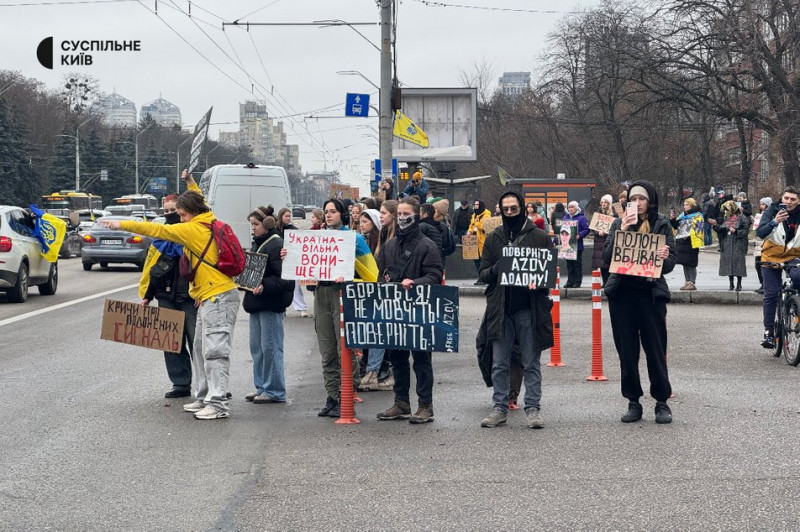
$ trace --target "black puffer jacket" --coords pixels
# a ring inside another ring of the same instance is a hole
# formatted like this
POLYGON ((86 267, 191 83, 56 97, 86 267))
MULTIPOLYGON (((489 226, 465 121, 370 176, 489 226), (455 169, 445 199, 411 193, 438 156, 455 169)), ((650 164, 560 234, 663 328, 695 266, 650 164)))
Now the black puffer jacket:
POLYGON ((255 238, 251 251, 268 255, 268 261, 262 281, 263 291, 257 295, 250 291, 246 291, 243 300, 243 307, 246 312, 251 313, 266 311, 281 313, 292 303, 295 282, 281 279, 281 272, 282 262, 280 258, 280 251, 283 246, 283 239, 277 234, 277 230, 273 229, 268 234, 255 238))
MULTIPOLYGON (((504 329, 505 302, 507 287, 499 285, 498 262, 502 254, 502 248, 509 244, 505 227, 501 225, 487 235, 480 264, 480 279, 488 285, 485 291, 487 303, 484 319, 486 328, 486 339, 489 341, 501 339, 504 329)), ((534 335, 534 350, 541 351, 553 346, 553 327, 551 314, 552 304, 547 288, 528 291, 534 335)), ((546 233, 537 227, 527 218, 519 234, 517 246, 554 249, 553 243, 546 233)))
POLYGON ((440 222, 436 221, 429 217, 424 219, 420 220, 419 224, 420 230, 422 233, 433 241, 440 253, 443 265, 444 265, 443 238, 443 229, 440 222))
POLYGON ((397 230, 395 237, 389 239, 382 248, 377 260, 379 282, 400 282, 404 279, 408 278, 413 280, 415 284, 440 284, 443 276, 443 268, 439 251, 433 241, 420 232, 419 223, 404 231, 397 230))

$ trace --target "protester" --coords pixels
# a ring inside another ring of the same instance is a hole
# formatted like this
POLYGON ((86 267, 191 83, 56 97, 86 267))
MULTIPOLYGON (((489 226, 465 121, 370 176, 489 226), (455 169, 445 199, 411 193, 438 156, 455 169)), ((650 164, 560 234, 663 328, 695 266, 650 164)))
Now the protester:
POLYGON ((183 406, 185 411, 194 413, 196 419, 210 420, 230 417, 228 393, 230 358, 234 330, 239 303, 239 294, 232 278, 222 273, 213 266, 218 261, 218 250, 207 224, 212 223, 216 218, 207 205, 192 177, 184 170, 182 177, 186 182, 188 190, 179 196, 175 206, 182 223, 167 225, 125 220, 100 220, 101 225, 113 229, 120 229, 181 244, 195 272, 195 278, 190 282, 189 293, 199 304, 193 352, 193 394, 195 401, 183 406), (199 259, 207 247, 204 260, 199 259))
POLYGON ((444 235, 443 236, 444 229, 440 223, 434 219, 435 209, 432 204, 427 203, 419 206, 419 228, 422 233, 433 241, 440 254, 440 260, 444 266, 444 251, 443 247, 444 235))
MULTIPOLYGON (((363 356, 361 362, 362 367, 364 367, 364 374, 360 380, 359 391, 365 391, 387 389, 392 389, 381 385, 378 380, 378 374, 384 359, 385 350, 378 348, 363 349, 363 356)), ((379 211, 372 209, 368 209, 361 213, 360 222, 360 232, 365 239, 374 257, 377 257, 377 252, 380 236, 381 224, 379 211)))
POLYGON ((536 206, 533 202, 529 202, 526 206, 526 217, 537 227, 542 230, 545 230, 545 225, 544 218, 539 214, 536 206))
POLYGON ((250 316, 249 324, 250 328, 249 346, 253 364, 253 378, 255 391, 246 395, 245 399, 256 404, 286 403, 286 390, 284 366, 284 317, 286 308, 291 304, 296 282, 281 279, 282 262, 279 251, 283 248, 283 241, 277 229, 277 221, 273 216, 272 205, 259 207, 249 214, 248 220, 252 228, 253 238, 252 252, 268 255, 268 260, 261 283, 252 291, 246 291, 243 300, 243 308, 250 316))
POLYGON ((745 257, 748 246, 748 238, 750 221, 742 212, 741 208, 734 201, 727 201, 722 206, 721 211, 722 223, 718 223, 715 228, 718 234, 718 239, 720 243, 721 253, 719 265, 719 276, 728 276, 731 290, 741 291, 741 285, 742 277, 746 277, 746 262, 745 257), (734 276, 737 280, 734 288, 734 276))
POLYGON ((459 243, 463 235, 467 234, 470 224, 472 213, 467 200, 461 200, 459 208, 455 210, 455 213, 453 217, 453 223, 452 227, 454 234, 458 239, 459 243))
POLYGON ((396 224, 396 213, 398 202, 395 200, 388 200, 383 202, 380 209, 380 220, 381 226, 379 243, 375 254, 376 258, 378 254, 387 241, 395 236, 396 224))
MULTIPOLYGON (((282 241, 285 240, 285 231, 290 230, 299 230, 292 222, 292 214, 290 208, 284 207, 278 211, 277 221, 278 219, 277 232, 282 241)), ((306 303, 301 285, 297 283, 294 289, 294 294, 292 304, 293 309, 297 312, 299 312, 301 317, 306 318, 311 317, 308 312, 308 308, 306 303)))
MULTIPOLYGON (((719 188, 713 195, 714 196, 709 203, 707 212, 704 213, 704 217, 706 222, 712 229, 716 231, 716 226, 719 222, 721 214, 721 207, 725 200, 725 194, 724 189, 719 188)), ((717 251, 722 252, 722 247, 719 247, 717 251)), ((724 245, 720 241, 720 246, 724 245)))
POLYGON ((481 426, 490 428, 506 423, 509 404, 510 370, 512 359, 512 351, 515 341, 520 345, 525 387, 524 405, 528 428, 544 428, 544 423, 540 411, 541 389, 541 374, 540 361, 541 351, 550 348, 553 344, 551 311, 552 303, 549 298, 549 290, 531 285, 520 287, 504 287, 499 285, 499 262, 504 247, 555 249, 549 237, 526 218, 523 199, 516 192, 507 192, 501 198, 503 226, 488 236, 481 261, 480 272, 481 279, 489 285, 486 292, 487 304, 484 318, 487 340, 491 342, 493 357, 492 373, 493 397, 493 411, 481 421, 481 426))
POLYGON ((415 196, 421 204, 425 202, 427 198, 428 188, 429 187, 428 182, 424 179, 421 171, 417 169, 408 183, 404 190, 404 197, 415 196))
POLYGON ((676 263, 683 266, 685 283, 681 289, 689 291, 696 290, 696 282, 699 251, 704 242, 703 215, 694 198, 687 198, 683 204, 683 213, 676 218, 674 211, 670 213, 670 224, 677 232, 675 239, 676 263))
MULTIPOLYGON (((479 258, 474 260, 474 265, 477 273, 480 274, 480 256, 482 253, 482 249, 486 238, 486 234, 483 228, 483 221, 491 215, 490 211, 485 207, 484 201, 479 200, 474 201, 474 209, 468 230, 469 233, 477 236, 478 246, 479 258)), ((479 286, 485 284, 479 277, 475 284, 479 286)))
POLYGON ((563 288, 568 288, 573 287, 577 288, 581 287, 582 281, 582 256, 584 248, 584 238, 589 234, 589 225, 579 206, 578 202, 574 201, 568 203, 568 213, 563 219, 577 222, 576 232, 577 246, 577 252, 575 260, 569 259, 566 260, 568 275, 568 279, 563 288))
MULTIPOLYGON (((423 235, 419 226, 419 204, 415 198, 403 198, 399 203, 397 210, 397 228, 395 238, 389 240, 378 257, 378 266, 381 282, 401 283, 402 287, 407 290, 416 285, 433 285, 441 283, 443 271, 439 251, 431 240, 423 235)), ((432 353, 428 351, 386 350, 393 367, 395 383, 394 387, 395 401, 391 407, 377 415, 379 420, 391 420, 408 419, 410 423, 419 424, 434 421, 433 400, 433 382, 432 353), (418 398, 418 408, 415 414, 411 416, 410 399, 410 376, 409 357, 413 358, 413 367, 416 379, 416 391, 418 398)))
POLYGON ((442 235, 442 265, 446 270, 446 257, 456 251, 456 240, 449 223, 449 201, 446 199, 440 199, 433 203, 435 211, 433 217, 434 221, 439 224, 439 228, 442 235))
POLYGON ((382 192, 385 196, 384 200, 393 200, 395 196, 394 189, 394 182, 392 178, 386 178, 379 184, 379 192, 382 192))
POLYGON ((317 230, 324 229, 324 217, 322 209, 312 209, 311 222, 312 223, 311 230, 317 230))
MULTIPOLYGON (((142 280, 145 288, 142 294, 142 305, 147 306, 156 298, 159 307, 176 310, 184 312, 184 329, 180 352, 163 352, 168 376, 173 388, 165 393, 165 399, 191 396, 192 367, 191 352, 194 344, 197 310, 194 305, 194 299, 189 296, 189 283, 179 275, 178 262, 183 252, 182 246, 166 240, 154 239, 151 244, 142 274, 142 280)), ((173 194, 165 197, 163 203, 165 224, 170 225, 180 223, 180 217, 176 208, 177 195, 173 194)))
POLYGON ((364 209, 363 205, 359 203, 355 203, 350 206, 350 219, 351 221, 350 225, 350 229, 357 232, 360 231, 360 225, 361 213, 364 209))
POLYGON ((747 196, 746 192, 742 192, 744 191, 738 193, 736 200, 736 202, 741 208, 744 215, 749 218, 752 218, 752 205, 747 196))
POLYGON ((557 202, 554 207, 554 209, 550 217, 550 223, 552 234, 558 233, 560 230, 561 220, 565 217, 566 213, 565 207, 562 202, 557 202))
MULTIPOLYGON (((343 278, 339 278, 333 281, 319 281, 315 289, 314 316, 319 349, 322 359, 323 378, 327 396, 325 405, 318 411, 318 417, 340 417, 341 342, 340 331, 340 291, 343 278)), ((356 247, 354 268, 356 281, 377 282, 377 268, 374 258, 366 241, 360 234, 356 234, 356 247)), ((348 231, 350 222, 346 202, 336 198, 330 198, 324 205, 325 222, 328 231, 348 231)), ((353 380, 354 390, 359 386, 359 364, 354 350, 352 356, 353 380)), ((286 248, 281 251, 281 258, 285 258, 286 248)))
POLYGON ((674 240, 667 219, 658 213, 658 198, 655 188, 648 181, 634 181, 629 188, 628 201, 637 205, 637 214, 614 220, 604 246, 604 259, 611 264, 615 231, 631 231, 641 233, 662 234, 666 236, 666 245, 657 250, 657 256, 664 260, 660 277, 656 280, 641 277, 612 273, 605 287, 608 300, 614 343, 620 359, 622 395, 629 401, 627 410, 620 419, 625 423, 641 420, 643 410, 639 400, 643 394, 639 373, 639 358, 641 348, 645 353, 650 383, 650 394, 656 399, 655 414, 656 424, 672 423, 672 414, 667 402, 671 394, 671 387, 668 376, 666 355, 667 343, 666 315, 670 292, 664 276, 673 270, 675 263, 674 240))
MULTIPOLYGON (((775 346, 773 325, 780 292, 782 269, 775 264, 800 260, 800 231, 796 231, 800 223, 800 190, 792 186, 784 188, 779 205, 773 202, 763 213, 756 234, 763 241, 761 253, 763 285, 764 291, 763 313, 764 335, 761 346, 772 350, 775 346), (768 262, 774 264, 762 264, 768 262)), ((800 289, 800 267, 793 267, 789 273, 795 289, 800 289)))
MULTIPOLYGON (((593 270, 600 269, 603 286, 607 282, 609 275, 609 263, 605 262, 603 256, 603 249, 607 235, 605 231, 598 231, 592 230, 591 233, 593 236, 593 245, 591 266, 593 270)), ((609 216, 615 216, 612 206, 613 198, 609 193, 601 197, 597 213, 609 216)))
MULTIPOLYGON (((756 235, 756 240, 754 249, 755 267, 759 282, 759 287, 755 292, 762 294, 764 293, 763 284, 763 278, 761 264, 761 258, 763 241, 756 235)), ((754 231, 757 231, 766 209, 770 207, 772 203, 772 198, 769 197, 765 197, 760 200, 759 207, 759 211, 755 216, 753 226, 754 231)))

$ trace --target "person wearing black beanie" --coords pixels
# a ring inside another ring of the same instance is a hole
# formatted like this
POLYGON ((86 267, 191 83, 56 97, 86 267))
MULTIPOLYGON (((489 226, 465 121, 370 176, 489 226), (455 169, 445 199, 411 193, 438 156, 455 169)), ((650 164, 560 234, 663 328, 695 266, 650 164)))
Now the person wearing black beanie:
POLYGON ((541 351, 553 346, 551 309, 552 305, 548 289, 531 285, 525 286, 501 286, 500 258, 505 247, 555 249, 552 240, 526 217, 523 199, 514 191, 504 194, 500 199, 503 226, 487 235, 480 264, 480 280, 488 285, 486 292, 487 304, 481 328, 485 330, 486 340, 491 343, 493 358, 492 366, 493 410, 481 423, 482 427, 492 428, 506 423, 510 386, 510 368, 515 340, 520 347, 525 387, 524 405, 528 428, 542 428, 544 424, 540 412, 541 388, 541 370, 540 363, 541 351))

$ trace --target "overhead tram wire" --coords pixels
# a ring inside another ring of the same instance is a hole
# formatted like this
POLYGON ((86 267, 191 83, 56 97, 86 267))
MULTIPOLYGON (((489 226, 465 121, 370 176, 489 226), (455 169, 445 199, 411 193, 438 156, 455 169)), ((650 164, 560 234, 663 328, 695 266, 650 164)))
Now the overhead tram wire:
POLYGON ((581 11, 553 10, 530 9, 522 8, 506 8, 486 6, 449 3, 432 0, 410 0, 430 7, 451 8, 468 9, 505 12, 539 14, 579 14, 584 13, 581 11))
POLYGON ((25 2, 10 4, 0 4, 0 7, 34 7, 54 5, 92 4, 114 3, 131 2, 137 2, 140 0, 51 0, 53 1, 33 2, 25 2))

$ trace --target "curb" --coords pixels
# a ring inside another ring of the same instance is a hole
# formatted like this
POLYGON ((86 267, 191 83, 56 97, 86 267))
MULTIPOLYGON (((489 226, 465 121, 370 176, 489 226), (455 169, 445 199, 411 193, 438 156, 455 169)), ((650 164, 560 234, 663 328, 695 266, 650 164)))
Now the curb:
MULTIPOLYGON (((671 292, 671 304, 699 304, 722 305, 738 305, 759 306, 763 305, 763 295, 750 291, 737 292, 733 291, 711 291, 707 290, 695 291, 682 291, 676 290, 671 292)), ((584 300, 591 301, 591 288, 560 288, 560 299, 584 300)), ((484 287, 474 286, 458 286, 459 297, 484 297, 484 287)), ((603 300, 607 299, 603 293, 603 300)))

